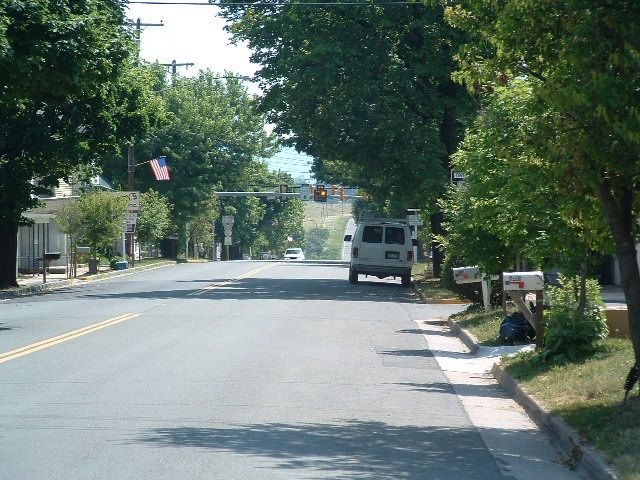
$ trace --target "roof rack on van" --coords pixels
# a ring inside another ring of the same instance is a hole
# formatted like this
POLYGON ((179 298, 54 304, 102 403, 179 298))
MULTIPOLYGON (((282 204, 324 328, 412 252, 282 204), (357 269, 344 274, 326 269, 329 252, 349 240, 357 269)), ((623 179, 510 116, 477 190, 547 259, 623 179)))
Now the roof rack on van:
POLYGON ((359 219, 357 223, 364 222, 372 223, 391 224, 393 223, 398 224, 408 224, 408 220, 406 219, 383 218, 368 217, 364 217, 359 219))

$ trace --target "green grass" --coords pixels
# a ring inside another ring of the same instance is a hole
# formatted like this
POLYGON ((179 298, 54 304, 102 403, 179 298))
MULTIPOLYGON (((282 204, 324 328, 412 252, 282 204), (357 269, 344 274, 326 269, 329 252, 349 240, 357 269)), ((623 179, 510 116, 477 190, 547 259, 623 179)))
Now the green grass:
POLYGON ((503 345, 503 342, 498 338, 500 326, 505 316, 505 314, 502 309, 493 309, 485 313, 483 308, 477 305, 474 305, 465 311, 452 317, 463 328, 470 332, 482 345, 493 346, 503 345))
POLYGON ((432 266, 431 262, 420 262, 413 265, 412 270, 412 276, 416 287, 421 290, 428 299, 439 300, 448 300, 459 301, 463 303, 467 303, 467 301, 459 298, 456 294, 441 284, 441 278, 433 277, 432 272, 432 266))
MULTIPOLYGON (((561 416, 602 453, 614 466, 622 480, 640 480, 640 399, 637 387, 627 404, 622 405, 624 380, 634 361, 632 346, 630 340, 609 338, 597 342, 593 350, 577 361, 556 364, 537 361, 537 352, 525 352, 502 360, 510 374, 521 381, 523 388, 554 414, 561 416)), ((477 306, 473 306, 463 312, 452 317, 471 333, 484 345, 501 345, 497 337, 504 314, 500 308, 486 313, 477 306)))
POLYGON ((510 374, 520 379, 526 391, 534 396, 553 413, 561 416, 592 444, 601 451, 614 466, 623 480, 640 480, 640 399, 637 395, 637 386, 632 398, 625 404, 621 404, 624 380, 633 363, 633 352, 630 340, 609 338, 598 342, 593 352, 578 361, 559 364, 546 364, 535 361, 536 352, 523 353, 503 360, 510 374))
POLYGON ((342 251, 345 227, 348 221, 351 217, 351 204, 346 204, 342 205, 338 204, 325 204, 314 202, 308 202, 305 208, 305 213, 304 228, 307 232, 312 229, 319 228, 325 229, 329 232, 329 236, 322 245, 322 252, 312 257, 315 259, 328 260, 340 260, 342 251))

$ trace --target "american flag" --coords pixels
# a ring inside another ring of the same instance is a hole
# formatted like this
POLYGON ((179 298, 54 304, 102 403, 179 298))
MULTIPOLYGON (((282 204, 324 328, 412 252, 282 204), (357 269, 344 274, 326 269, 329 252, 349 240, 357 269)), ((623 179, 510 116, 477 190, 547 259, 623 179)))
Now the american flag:
POLYGON ((166 160, 166 157, 162 156, 151 160, 150 163, 152 170, 156 180, 159 181, 166 180, 170 180, 169 171, 166 160))

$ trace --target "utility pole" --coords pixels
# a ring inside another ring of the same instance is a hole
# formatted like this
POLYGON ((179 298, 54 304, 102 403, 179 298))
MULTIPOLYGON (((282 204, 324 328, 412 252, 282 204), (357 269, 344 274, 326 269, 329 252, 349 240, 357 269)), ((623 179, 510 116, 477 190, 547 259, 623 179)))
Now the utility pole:
POLYGON ((170 70, 171 75, 175 77, 177 74, 177 67, 181 67, 183 66, 187 68, 196 64, 192 63, 177 63, 175 59, 170 63, 168 63, 160 64, 171 69, 170 70))
MULTIPOLYGON (((134 191, 134 183, 135 161, 135 152, 134 145, 130 144, 128 147, 128 191, 130 192, 134 191)), ((130 242, 131 264, 132 267, 135 266, 135 247, 134 243, 135 239, 135 234, 132 230, 130 233, 130 242)), ((124 255, 124 248, 123 253, 124 255)))

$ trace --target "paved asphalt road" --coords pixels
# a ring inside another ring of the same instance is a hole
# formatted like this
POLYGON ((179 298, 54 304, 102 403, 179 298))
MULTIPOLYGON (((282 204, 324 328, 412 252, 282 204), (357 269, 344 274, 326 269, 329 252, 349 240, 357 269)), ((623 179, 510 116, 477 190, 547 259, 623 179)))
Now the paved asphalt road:
POLYGON ((419 304, 396 281, 349 284, 345 266, 301 263, 221 262, 204 264, 183 264, 0 303, 0 479, 433 479, 506 479, 461 404, 414 322, 449 315, 461 307, 419 304))

